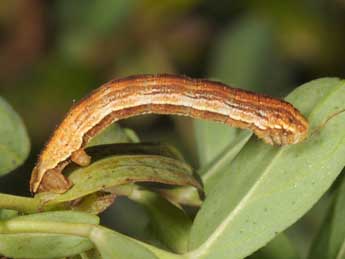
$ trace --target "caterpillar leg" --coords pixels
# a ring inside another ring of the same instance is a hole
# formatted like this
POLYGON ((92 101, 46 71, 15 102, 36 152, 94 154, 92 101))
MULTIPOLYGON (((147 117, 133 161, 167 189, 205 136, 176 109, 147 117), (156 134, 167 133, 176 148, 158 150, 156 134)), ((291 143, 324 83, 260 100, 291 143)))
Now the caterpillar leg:
POLYGON ((81 166, 85 166, 89 165, 91 161, 91 157, 83 150, 85 149, 80 149, 78 150, 73 152, 71 156, 71 160, 75 163, 81 166))
POLYGON ((47 171, 43 178, 39 187, 38 192, 46 192, 63 193, 67 191, 72 185, 72 184, 61 172, 61 170, 57 169, 52 169, 47 171))

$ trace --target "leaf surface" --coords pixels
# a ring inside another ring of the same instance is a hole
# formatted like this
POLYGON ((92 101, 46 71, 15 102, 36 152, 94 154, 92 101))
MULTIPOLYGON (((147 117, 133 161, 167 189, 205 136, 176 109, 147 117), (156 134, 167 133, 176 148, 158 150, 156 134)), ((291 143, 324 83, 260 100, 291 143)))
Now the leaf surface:
POLYGON ((185 213, 181 208, 178 208, 166 200, 162 198, 157 194, 149 191, 139 190, 136 190, 128 197, 144 206, 149 215, 151 220, 151 224, 155 233, 162 242, 174 252, 181 254, 187 252, 188 248, 188 239, 190 231, 192 225, 192 221, 185 213))
POLYGON ((281 258, 292 259, 296 259, 300 258, 296 250, 295 250, 287 236, 283 234, 281 234, 276 237, 264 247, 247 258, 248 259, 274 259, 281 258))
POLYGON ((313 244, 310 252, 309 259, 345 259, 345 226, 344 222, 345 216, 345 178, 343 177, 340 187, 337 191, 337 195, 332 207, 329 211, 324 222, 320 232, 313 244))
POLYGON ((16 168, 23 163, 26 159, 29 153, 30 149, 30 142, 27 133, 26 129, 21 119, 18 115, 13 109, 4 99, 0 97, 0 176, 5 174, 11 171, 16 168))
POLYGON ((142 259, 156 259, 160 258, 169 259, 173 259, 184 258, 181 256, 169 253, 165 251, 143 243, 121 234, 102 227, 96 227, 90 235, 90 238, 97 248, 103 259, 114 259, 118 258, 135 259, 139 258, 142 259))

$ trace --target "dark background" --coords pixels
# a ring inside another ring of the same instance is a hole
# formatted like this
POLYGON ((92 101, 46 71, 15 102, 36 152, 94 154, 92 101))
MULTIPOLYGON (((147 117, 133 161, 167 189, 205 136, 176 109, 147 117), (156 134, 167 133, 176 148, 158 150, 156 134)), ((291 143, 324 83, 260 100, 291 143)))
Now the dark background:
MULTIPOLYGON (((108 80, 134 74, 151 73, 174 73, 220 80, 231 85, 279 97, 283 97, 296 86, 314 79, 327 76, 345 77, 345 0, 240 1, 160 0, 64 0, 54 1, 32 0, 1 0, 0 7, 0 95, 7 99, 24 120, 32 142, 32 151, 30 157, 24 165, 11 174, 1 179, 1 191, 16 194, 28 194, 28 180, 37 155, 53 130, 73 102, 108 80)), ((198 165, 191 120, 165 116, 146 116, 121 122, 124 126, 133 128, 143 140, 153 140, 171 143, 180 149, 196 169, 198 165)), ((304 253, 321 219, 327 202, 320 202, 306 217, 290 230, 291 237, 304 253)), ((128 226, 124 223, 111 223, 113 218, 130 217, 126 211, 130 209, 137 223, 145 225, 145 220, 135 215, 141 210, 125 202, 107 212, 105 221, 124 232, 131 233, 137 226, 128 226)))

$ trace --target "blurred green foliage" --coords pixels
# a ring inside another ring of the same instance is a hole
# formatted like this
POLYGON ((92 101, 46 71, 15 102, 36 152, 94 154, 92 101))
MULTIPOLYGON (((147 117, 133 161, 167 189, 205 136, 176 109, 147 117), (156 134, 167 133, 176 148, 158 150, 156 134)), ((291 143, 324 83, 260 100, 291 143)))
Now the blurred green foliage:
MULTIPOLYGON (((40 149, 73 102, 108 80, 132 74, 147 73, 173 73, 186 74, 193 77, 210 77, 235 86, 280 97, 284 96, 296 86, 318 77, 331 76, 345 77, 345 64, 343 60, 345 49, 345 0, 240 1, 180 0, 176 1, 138 0, 63 1, 15 0, 2 0, 0 7, 0 95, 10 102, 23 119, 32 143, 32 152, 26 163, 13 174, 2 178, 0 186, 18 192, 22 192, 22 186, 27 186, 27 180, 40 149)), ((142 140, 164 141, 173 145, 182 151, 190 164, 203 166, 232 143, 239 132, 213 123, 198 122, 191 124, 189 120, 154 116, 147 116, 128 120, 120 123, 136 130, 142 140), (194 124, 197 130, 196 138, 191 128, 194 124), (207 130, 218 134, 209 135, 207 130)), ((145 217, 144 211, 139 210, 129 200, 117 202, 115 207, 104 214, 104 222, 119 221, 117 227, 128 226, 120 230, 141 236, 131 229, 125 216, 118 212, 122 208, 145 217)), ((323 216, 315 212, 307 215, 304 220, 307 229, 294 229, 301 238, 297 240, 310 240, 323 216)), ((307 252, 309 243, 303 243, 299 252, 304 256, 307 252)))

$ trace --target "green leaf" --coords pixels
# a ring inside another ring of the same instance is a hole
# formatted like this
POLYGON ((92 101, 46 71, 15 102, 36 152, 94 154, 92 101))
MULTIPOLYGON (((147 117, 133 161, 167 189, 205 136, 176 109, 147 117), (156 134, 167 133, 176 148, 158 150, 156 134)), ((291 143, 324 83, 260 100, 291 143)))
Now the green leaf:
MULTIPOLYGON (((201 168, 205 167, 224 151, 226 149, 233 147, 238 152, 243 146, 247 142, 241 140, 248 140, 251 132, 247 131, 243 131, 238 129, 232 128, 227 125, 225 125, 213 122, 198 120, 194 120, 195 132, 197 141, 197 145, 199 158, 201 168)), ((202 175, 206 173, 206 170, 203 170, 199 173, 202 175)), ((233 156, 236 156, 237 152, 233 152, 233 156)))
POLYGON ((311 248, 309 257, 307 258, 314 259, 345 259, 345 226, 344 222, 345 216, 345 178, 343 177, 341 185, 337 192, 337 195, 332 207, 329 211, 324 222, 320 232, 313 244, 311 248))
POLYGON ((147 211, 149 215, 151 220, 151 224, 155 233, 159 239, 161 241, 174 252, 179 253, 183 253, 187 252, 188 246, 188 240, 192 223, 191 219, 179 208, 178 208, 156 194, 152 192, 137 189, 128 197, 144 206, 147 211))
POLYGON ((300 258, 296 251, 293 247, 290 241, 286 235, 282 234, 280 234, 264 247, 252 255, 247 258, 248 259, 275 259, 279 258, 290 259, 296 259, 300 258))
MULTIPOLYGON (((121 143, 131 143, 139 142, 139 139, 135 132, 130 129, 125 128, 121 128, 119 124, 114 123, 107 127, 87 144, 88 147, 97 146, 102 146, 95 149, 103 148, 101 152, 98 152, 98 156, 102 154, 107 155, 111 154, 111 152, 116 153, 122 153, 122 154, 127 152, 131 153, 140 152, 137 145, 118 145, 118 148, 114 149, 110 144, 121 143)), ((72 208, 74 210, 86 212, 93 214, 98 214, 102 212, 108 208, 114 201, 116 194, 106 194, 102 192, 97 193, 93 193, 85 197, 80 201, 77 204, 73 203, 72 208)), ((170 155, 170 148, 162 145, 163 146, 159 146, 162 150, 166 150, 170 155)), ((143 152, 145 151, 145 148, 149 149, 153 149, 157 150, 157 148, 150 145, 146 145, 143 152)))
POLYGON ((0 97, 0 176, 5 174, 11 171, 16 168, 24 162, 27 157, 29 153, 30 148, 30 144, 28 136, 24 125, 21 119, 18 115, 12 108, 4 99, 0 97))
MULTIPOLYGON (((243 258, 263 246, 277 234, 292 224, 311 208, 329 187, 341 171, 345 163, 345 133, 343 129, 345 125, 345 113, 333 117, 322 129, 312 135, 303 143, 281 147, 272 147, 253 137, 233 161, 228 172, 224 173, 207 197, 195 220, 191 233, 190 243, 192 249, 197 249, 191 255, 203 258, 243 258)), ((295 105, 309 120, 312 132, 334 113, 345 108, 345 82, 338 79, 321 79, 310 82, 299 88, 289 95, 287 100, 295 105)))
MULTIPOLYGON (((106 153, 114 154, 114 149, 110 146, 97 146, 87 150, 89 154, 94 154, 92 155, 94 162, 90 166, 76 169, 69 175, 69 179, 74 185, 68 192, 61 194, 42 193, 36 196, 38 199, 45 200, 45 205, 49 205, 74 200, 95 192, 116 186, 136 182, 156 182, 173 185, 190 185, 200 188, 199 183, 194 179, 191 167, 181 161, 170 157, 176 155, 165 150, 160 150, 161 146, 158 146, 158 149, 148 148, 151 145, 137 145, 137 150, 133 149, 134 145, 127 145, 127 153, 132 152, 132 155, 113 155, 103 158, 106 153), (166 156, 154 154, 162 151, 166 152, 166 156), (142 149, 142 155, 136 155, 134 154, 142 149), (152 152, 146 156, 145 153, 152 152), (99 152, 92 152, 92 150, 97 151, 99 152)), ((125 145, 120 145, 122 152, 126 153, 125 145)), ((119 145, 114 146, 119 148, 119 145)))
POLYGON ((102 227, 96 227, 90 234, 90 238, 97 248, 103 259, 120 259, 124 258, 129 259, 156 259, 161 258, 168 259, 172 259, 185 258, 178 255, 172 254, 162 250, 149 245, 143 243, 121 234, 102 227))
POLYGON ((204 166, 200 172, 202 180, 206 194, 210 191, 218 180, 222 175, 224 173, 226 173, 231 164, 233 160, 243 147, 248 141, 252 135, 249 131, 241 131, 231 143, 221 152, 220 152, 218 156, 205 166, 204 166))
MULTIPOLYGON (((49 233, 30 233, 31 231, 27 231, 28 233, 10 233, 0 234, 0 254, 14 258, 58 258, 75 255, 90 249, 94 246, 87 238, 83 237, 69 235, 49 233)), ((85 223, 84 224, 99 224, 99 218, 89 214, 67 211, 61 211, 59 212, 47 212, 17 217, 10 220, 12 226, 20 225, 24 221, 26 226, 30 228, 30 222, 45 222, 51 225, 51 229, 54 229, 55 222, 85 223)), ((6 226, 6 222, 2 223, 6 226)))

